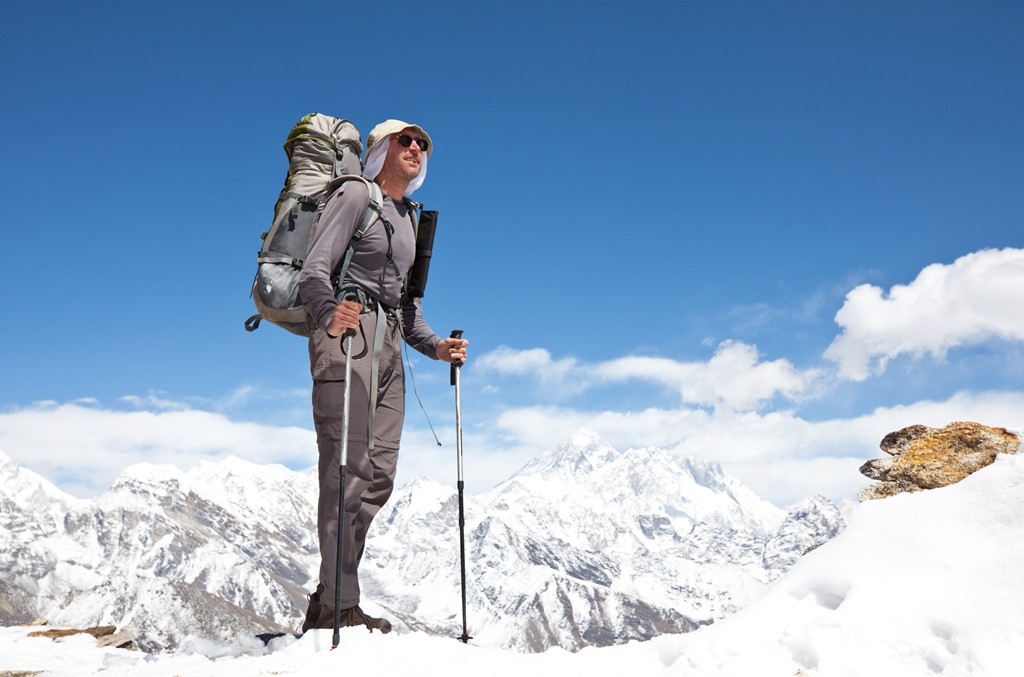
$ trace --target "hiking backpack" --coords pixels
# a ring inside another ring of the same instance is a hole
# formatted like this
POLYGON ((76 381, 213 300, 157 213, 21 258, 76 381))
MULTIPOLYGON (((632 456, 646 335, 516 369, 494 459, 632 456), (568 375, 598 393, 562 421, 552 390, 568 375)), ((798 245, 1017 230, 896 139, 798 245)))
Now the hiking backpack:
MULTIPOLYGON (((350 181, 360 181, 367 185, 370 197, 367 209, 356 229, 334 279, 342 283, 359 239, 380 216, 383 196, 379 185, 361 176, 362 167, 360 161, 362 146, 358 129, 349 121, 311 112, 294 125, 283 147, 289 160, 289 170, 275 206, 271 228, 261 234, 263 244, 257 255, 257 272, 251 290, 251 296, 258 312, 245 321, 246 331, 254 332, 265 319, 297 335, 309 337, 315 328, 299 296, 299 279, 308 250, 309 237, 329 197, 342 190, 350 181)), ((423 210, 420 204, 410 201, 413 207, 420 209, 419 218, 414 218, 416 233, 416 256, 405 290, 411 297, 424 296, 438 212, 423 210)))
POLYGON ((256 331, 263 318, 295 334, 309 337, 315 328, 299 296, 299 278, 308 250, 309 236, 328 198, 352 180, 364 182, 370 191, 370 203, 352 239, 342 264, 339 279, 343 278, 357 241, 379 216, 382 197, 379 185, 362 177, 360 158, 362 147, 359 131, 351 122, 312 112, 293 126, 283 147, 289 160, 289 170, 275 206, 271 228, 260 235, 263 242, 257 256, 257 273, 250 293, 258 312, 245 321, 246 331, 256 331))

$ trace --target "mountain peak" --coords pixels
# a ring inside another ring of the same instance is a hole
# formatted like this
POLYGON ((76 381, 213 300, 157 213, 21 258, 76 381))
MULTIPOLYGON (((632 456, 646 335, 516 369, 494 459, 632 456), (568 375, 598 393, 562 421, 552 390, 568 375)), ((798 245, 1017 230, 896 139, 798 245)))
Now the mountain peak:
POLYGON ((83 501, 64 492, 49 481, 36 473, 20 466, 15 460, 0 451, 0 496, 23 508, 41 509, 52 504, 61 506, 76 505, 83 501))
POLYGON ((541 454, 523 467, 518 474, 537 474, 553 472, 574 477, 587 475, 620 457, 620 453, 605 442, 593 431, 581 428, 556 448, 541 454))

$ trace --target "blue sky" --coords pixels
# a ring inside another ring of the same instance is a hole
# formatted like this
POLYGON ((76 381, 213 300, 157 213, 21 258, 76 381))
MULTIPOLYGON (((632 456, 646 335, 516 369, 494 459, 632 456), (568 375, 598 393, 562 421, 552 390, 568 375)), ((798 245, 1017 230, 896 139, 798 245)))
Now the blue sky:
MULTIPOLYGON (((314 465, 305 344, 275 327, 244 333, 256 253, 287 168, 281 145, 294 121, 312 110, 350 119, 365 131, 394 116, 425 126, 437 145, 420 199, 441 214, 426 299, 426 317, 439 334, 464 328, 473 353, 462 377, 467 487, 483 490, 583 426, 620 448, 652 445, 719 461, 760 493, 782 505, 808 494, 848 497, 866 482, 856 471, 886 433, 907 425, 969 419, 1000 426, 1023 426, 1024 215, 1024 10, 1017 3, 900 2, 603 2, 491 3, 307 3, 301 16, 286 3, 8 3, 0 12, 7 30, 0 46, 4 158, 0 171, 8 312, 0 325, 0 451, 80 496, 97 495, 127 464, 143 461, 189 465, 228 454, 301 468, 314 465)), ((453 405, 446 367, 413 357, 415 384, 443 447, 438 448, 410 391, 401 477, 454 478, 453 405)))

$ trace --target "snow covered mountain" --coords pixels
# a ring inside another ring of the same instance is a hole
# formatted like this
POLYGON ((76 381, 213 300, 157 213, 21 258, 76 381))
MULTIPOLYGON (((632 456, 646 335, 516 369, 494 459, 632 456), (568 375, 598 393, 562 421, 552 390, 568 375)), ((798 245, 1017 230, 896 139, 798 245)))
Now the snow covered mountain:
POLYGON ((171 466, 135 465, 125 471, 105 494, 94 501, 80 501, 64 495, 42 479, 0 456, 0 572, 22 598, 34 601, 29 610, 10 620, 40 617, 69 624, 114 625, 132 630, 142 648, 170 647, 192 630, 213 635, 283 629, 269 620, 293 617, 313 560, 310 479, 279 466, 258 466, 232 458, 216 464, 201 464, 186 474, 171 466))
MULTIPOLYGON (((787 513, 765 502, 713 464, 675 457, 654 448, 618 452, 583 430, 561 446, 542 455, 490 492, 465 498, 469 629, 476 644, 536 651, 557 645, 569 650, 689 631, 730 614, 760 594, 808 549, 830 539, 843 527, 839 511, 824 498, 809 499, 787 513)), ((132 631, 142 648, 174 647, 189 633, 222 639, 246 633, 297 628, 319 565, 314 533, 316 479, 280 466, 259 466, 236 459, 201 464, 186 473, 169 466, 137 465, 126 470, 106 494, 93 501, 76 500, 0 455, 0 625, 41 617, 75 625, 111 624, 132 631)), ((461 634, 458 512, 456 490, 424 479, 400 488, 376 521, 363 562, 364 606, 391 616, 399 626, 455 637, 461 634)))
POLYGON ((761 597, 728 618, 690 633, 662 635, 651 640, 571 653, 556 650, 530 655, 413 632, 372 635, 358 628, 342 629, 340 650, 331 651, 331 630, 312 631, 299 639, 284 637, 267 646, 247 634, 222 641, 190 637, 173 653, 149 654, 101 645, 87 635, 56 640, 32 636, 37 628, 0 627, 0 674, 99 675, 106 677, 249 677, 255 674, 294 677, 362 673, 507 677, 634 674, 649 677, 745 677, 766 675, 815 677, 910 676, 1017 677, 1024 654, 1024 591, 1019 572, 1024 553, 1024 512, 1021 508, 1024 479, 1024 455, 1006 455, 955 485, 861 503, 850 508, 848 529, 800 560, 761 597))

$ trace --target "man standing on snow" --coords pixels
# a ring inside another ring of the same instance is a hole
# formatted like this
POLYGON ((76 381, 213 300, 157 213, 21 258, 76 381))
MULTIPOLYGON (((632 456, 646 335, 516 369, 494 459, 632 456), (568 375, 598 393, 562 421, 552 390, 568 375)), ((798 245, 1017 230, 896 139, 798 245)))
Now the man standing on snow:
POLYGON ((321 553, 320 583, 310 598, 303 629, 333 628, 340 482, 340 464, 345 367, 341 335, 351 329, 357 333, 352 341, 352 371, 341 571, 340 627, 360 625, 386 633, 392 629, 389 620, 367 616, 360 608, 358 569, 370 523, 392 493, 404 415, 404 374, 401 352, 401 339, 426 356, 448 362, 465 361, 467 340, 438 337, 422 318, 420 300, 408 297, 404 287, 415 258, 415 207, 407 197, 422 185, 433 145, 423 128, 397 120, 386 120, 369 132, 363 175, 379 185, 383 194, 382 213, 358 242, 340 289, 354 290, 359 299, 337 301, 333 278, 368 204, 370 191, 361 181, 352 181, 329 199, 311 237, 308 255, 300 279, 300 297, 318 328, 309 339, 313 411, 319 454, 318 534, 321 553))

